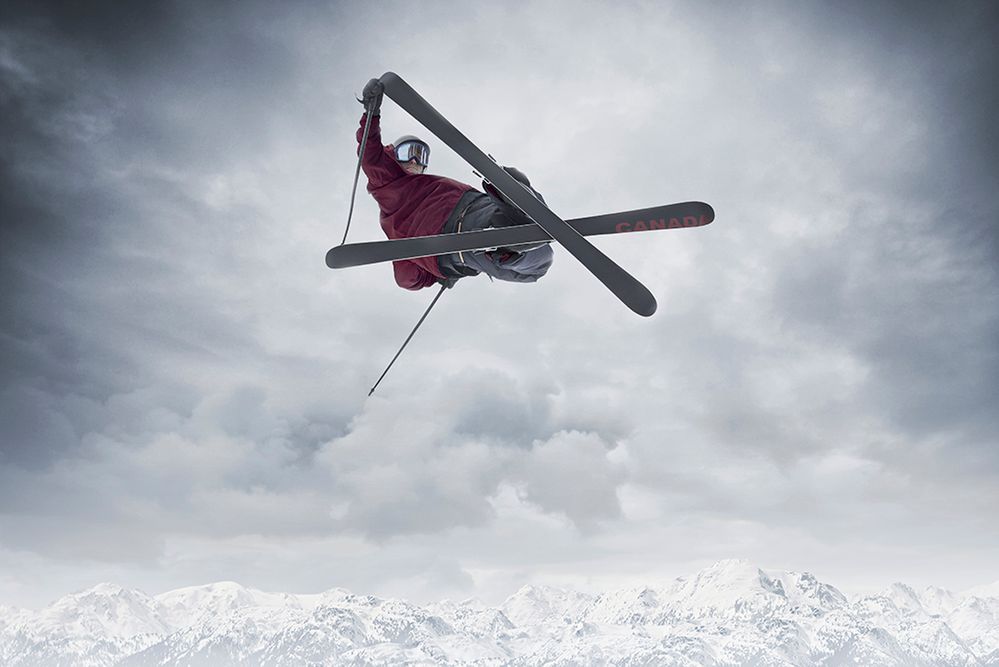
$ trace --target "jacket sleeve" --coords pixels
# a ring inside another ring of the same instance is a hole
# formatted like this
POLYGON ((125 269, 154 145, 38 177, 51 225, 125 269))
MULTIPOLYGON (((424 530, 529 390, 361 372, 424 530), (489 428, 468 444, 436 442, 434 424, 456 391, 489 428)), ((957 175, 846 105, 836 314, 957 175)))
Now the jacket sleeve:
MULTIPOLYGON (((372 116, 364 153, 361 159, 361 166, 369 181, 368 190, 374 190, 407 174, 398 163, 389 156, 381 142, 380 127, 380 116, 372 116)), ((360 126, 356 134, 359 154, 367 114, 363 114, 360 121, 360 126)))
POLYGON ((393 261, 393 268, 396 281, 400 287, 411 290, 417 290, 434 285, 437 281, 436 277, 432 274, 410 260, 393 261))

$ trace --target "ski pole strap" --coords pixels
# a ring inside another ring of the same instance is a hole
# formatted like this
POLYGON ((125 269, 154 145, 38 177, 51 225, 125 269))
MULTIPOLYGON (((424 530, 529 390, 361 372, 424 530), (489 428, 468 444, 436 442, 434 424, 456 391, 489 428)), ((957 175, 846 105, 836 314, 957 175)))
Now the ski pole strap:
POLYGON ((367 395, 370 397, 405 348, 428 315, 447 287, 444 283, 432 301, 389 364, 383 372, 367 395))

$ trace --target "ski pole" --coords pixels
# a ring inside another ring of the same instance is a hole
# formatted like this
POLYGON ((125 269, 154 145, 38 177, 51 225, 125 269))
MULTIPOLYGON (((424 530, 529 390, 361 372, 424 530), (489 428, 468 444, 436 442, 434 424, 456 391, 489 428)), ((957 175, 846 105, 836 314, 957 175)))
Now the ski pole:
POLYGON ((425 319, 448 285, 441 285, 441 288, 406 339, 387 367, 383 372, 367 395, 370 397, 405 348, 425 319))
POLYGON ((348 217, 344 234, 341 245, 346 243, 355 202, 356 192, 363 157, 366 146, 372 113, 372 109, 366 108, 366 118, 364 131, 359 150, 352 191, 348 217))

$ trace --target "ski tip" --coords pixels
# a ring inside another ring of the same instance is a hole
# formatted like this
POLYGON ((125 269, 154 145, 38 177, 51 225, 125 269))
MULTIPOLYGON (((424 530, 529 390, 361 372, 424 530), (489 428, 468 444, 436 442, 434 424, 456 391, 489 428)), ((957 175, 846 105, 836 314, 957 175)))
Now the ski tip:
POLYGON ((340 268, 336 260, 336 248, 334 247, 329 250, 326 254, 325 259, 326 264, 328 268, 333 269, 340 268))
POLYGON ((645 317, 650 317, 656 312, 658 304, 654 297, 650 297, 645 303, 636 305, 633 309, 638 315, 645 317))
POLYGON ((379 79, 381 83, 385 84, 391 81, 400 80, 402 79, 395 73, 391 71, 386 71, 379 79))
POLYGON ((654 296, 649 290, 636 281, 636 289, 626 294, 622 294, 618 293, 617 295, 627 307, 637 314, 644 317, 648 317, 652 315, 656 312, 658 304, 654 296))
POLYGON ((714 221, 715 217, 715 212, 712 206, 707 203, 699 201, 693 201, 689 203, 701 209, 701 213, 700 213, 702 221, 699 226, 707 225, 714 221))

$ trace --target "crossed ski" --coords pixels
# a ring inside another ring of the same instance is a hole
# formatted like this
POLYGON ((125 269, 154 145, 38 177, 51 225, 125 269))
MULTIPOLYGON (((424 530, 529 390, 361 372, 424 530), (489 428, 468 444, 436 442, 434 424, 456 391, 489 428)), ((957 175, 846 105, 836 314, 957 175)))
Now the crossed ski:
POLYGON ((387 95, 466 161, 513 203, 540 226, 553 239, 559 243, 585 266, 626 305, 640 315, 651 316, 657 308, 656 299, 646 287, 600 251, 557 216, 552 211, 477 147, 400 77, 393 72, 386 72, 380 79, 387 95))
MULTIPOLYGON (((331 248, 326 255, 326 265, 334 269, 454 253, 509 248, 516 250, 518 246, 552 240, 551 236, 535 223, 454 233, 345 244, 331 248)), ((566 224, 583 236, 638 232, 702 226, 710 223, 714 217, 714 211, 708 204, 701 202, 683 202, 628 211, 567 220, 566 224)))
MULTIPOLYGON (((651 229, 709 224, 715 215, 710 206, 699 201, 577 220, 571 222, 590 221, 590 227, 567 223, 477 147, 399 76, 393 72, 387 72, 380 77, 385 94, 460 156, 536 224, 473 232, 396 240, 366 244, 342 245, 329 251, 326 263, 332 268, 493 247, 507 247, 519 244, 550 240, 558 242, 625 304, 641 316, 651 316, 658 307, 655 298, 645 286, 589 242, 583 234, 614 233, 606 228, 606 223, 616 216, 642 215, 652 222, 640 221, 651 229), (672 207, 694 207, 698 212, 680 215, 695 222, 678 225, 660 223, 659 213, 668 217, 670 213, 661 211, 672 207)), ((612 231, 639 231, 640 227, 612 231)))

